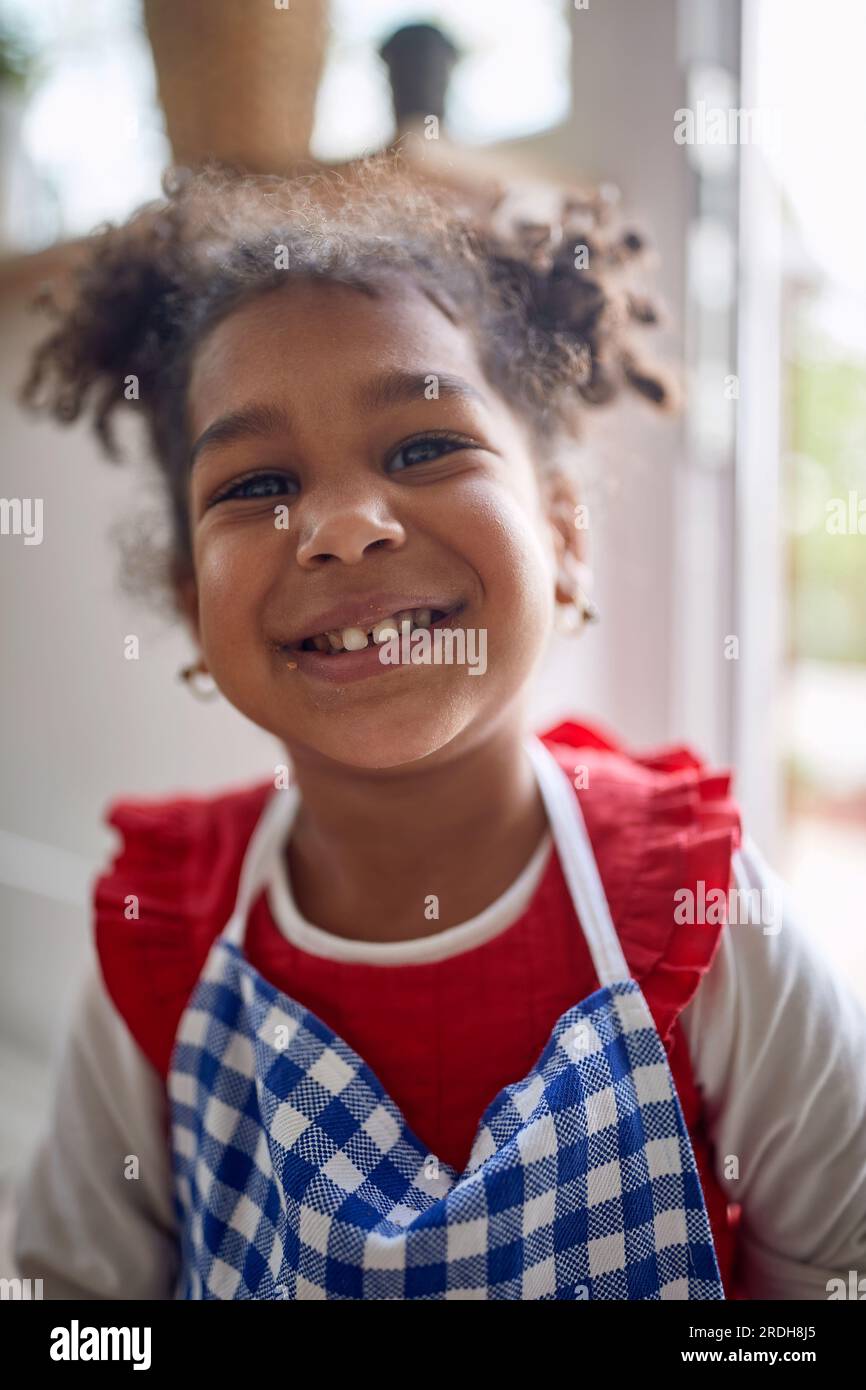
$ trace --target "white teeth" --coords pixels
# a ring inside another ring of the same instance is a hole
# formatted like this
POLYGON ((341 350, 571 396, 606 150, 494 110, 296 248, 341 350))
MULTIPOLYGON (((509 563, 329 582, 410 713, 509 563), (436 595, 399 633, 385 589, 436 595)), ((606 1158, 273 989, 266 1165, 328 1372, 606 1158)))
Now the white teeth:
POLYGON ((343 651, 360 651, 368 646, 370 637, 375 645, 380 645, 390 638, 399 637, 404 623, 408 622, 411 628, 429 628, 432 624, 432 611, 429 607, 415 610, 402 610, 390 617, 379 621, 367 630, 352 626, 341 629, 328 630, 309 639, 318 651, 331 654, 343 651))
POLYGON ((374 644, 381 644, 390 638, 400 635, 395 618, 390 618, 381 621, 374 625, 372 629, 372 636, 374 644))

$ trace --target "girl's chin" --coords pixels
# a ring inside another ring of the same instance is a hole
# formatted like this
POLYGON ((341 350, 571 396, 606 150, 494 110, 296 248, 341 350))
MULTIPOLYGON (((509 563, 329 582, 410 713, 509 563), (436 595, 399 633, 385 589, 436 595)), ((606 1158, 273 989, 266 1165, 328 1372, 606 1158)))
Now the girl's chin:
POLYGON ((461 720, 447 726, 438 721, 433 728, 428 722, 414 730, 382 730, 381 726, 374 730, 348 730, 335 737, 323 732, 321 737, 307 744, 333 762, 360 770, 388 770, 408 765, 430 757, 449 744, 464 728, 461 720))
POLYGON ((446 702, 432 700, 413 702, 407 699, 399 702, 399 707, 344 708, 339 712, 323 714, 317 719, 300 721, 285 733, 285 744, 290 749, 297 744, 332 762, 351 768, 383 771, 407 765, 432 756, 448 745, 469 726, 478 713, 477 701, 473 701, 471 695, 463 701, 453 696, 446 702))

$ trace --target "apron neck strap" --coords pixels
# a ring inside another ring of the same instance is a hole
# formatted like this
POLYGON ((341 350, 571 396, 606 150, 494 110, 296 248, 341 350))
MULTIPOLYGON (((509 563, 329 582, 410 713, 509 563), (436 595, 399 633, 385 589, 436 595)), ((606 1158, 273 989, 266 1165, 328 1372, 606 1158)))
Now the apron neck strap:
POLYGON ((578 797, 569 784, 567 775, 539 737, 533 736, 523 743, 532 762, 550 822, 559 858, 577 916, 584 933, 600 986, 605 987, 630 979, 630 974, 612 918, 578 797))
MULTIPOLYGON (((612 918, 579 802, 562 768, 540 739, 533 735, 523 743, 534 769, 574 908, 584 933, 599 983, 602 988, 631 977, 612 918)), ((274 856, 286 842, 298 809, 301 792, 296 782, 286 788, 273 791, 251 837, 244 858, 234 910, 222 933, 222 938, 241 948, 244 938, 248 913, 257 895, 267 882, 274 856)))
POLYGON ((288 787, 275 790, 271 795, 256 825, 247 847, 242 865, 236 902, 231 917, 222 932, 222 938, 240 948, 243 942, 248 914, 253 902, 269 878, 274 856, 286 842, 299 806, 300 792, 298 785, 293 782, 288 787))

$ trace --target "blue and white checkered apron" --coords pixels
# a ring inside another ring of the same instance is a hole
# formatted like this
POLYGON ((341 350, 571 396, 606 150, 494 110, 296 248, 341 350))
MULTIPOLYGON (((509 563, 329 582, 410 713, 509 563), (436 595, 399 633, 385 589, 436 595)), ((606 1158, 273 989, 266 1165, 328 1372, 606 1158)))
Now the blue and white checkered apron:
POLYGON ((630 977, 610 915, 580 807, 566 776, 540 740, 527 740, 567 883, 593 958, 600 989, 562 1014, 529 1076, 502 1089, 481 1117, 468 1165, 461 1174, 429 1154, 366 1063, 319 1018, 264 980, 242 954, 247 909, 262 886, 269 857, 282 848, 298 790, 276 792, 267 806, 248 847, 234 915, 215 942, 179 1026, 169 1073, 174 1194, 182 1254, 176 1297, 195 1299, 724 1299, 724 1294, 694 1155, 661 1039, 638 983, 630 977))

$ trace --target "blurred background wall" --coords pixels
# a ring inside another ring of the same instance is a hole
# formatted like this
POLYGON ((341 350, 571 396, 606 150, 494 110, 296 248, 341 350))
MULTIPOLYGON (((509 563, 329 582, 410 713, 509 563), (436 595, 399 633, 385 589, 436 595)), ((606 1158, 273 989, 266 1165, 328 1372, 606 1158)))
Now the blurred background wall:
POLYGON ((819 13, 805 0, 533 0, 439 0, 421 8, 394 0, 292 0, 288 9, 267 0, 48 0, 0 3, 0 318, 4 497, 44 499, 43 543, 1 534, 3 694, 0 884, 4 966, 0 980, 0 1180, 19 1169, 43 1120, 72 1002, 90 950, 89 883, 113 847, 102 814, 114 796, 215 788, 269 776, 280 749, 223 702, 197 704, 176 676, 192 652, 184 635, 120 590, 115 530, 133 527, 159 505, 133 424, 125 433, 129 464, 109 466, 83 429, 63 430, 25 417, 14 402, 29 347, 44 329, 28 308, 41 283, 64 264, 69 243, 158 193, 160 171, 171 159, 213 152, 265 169, 306 157, 338 164, 406 134, 418 158, 447 179, 473 170, 564 182, 591 178, 618 185, 626 214, 650 232, 659 254, 655 281, 670 310, 658 353, 683 367, 690 405, 681 420, 660 422, 638 404, 601 418, 584 452, 600 623, 577 643, 555 642, 535 703, 539 728, 568 713, 598 719, 634 747, 687 740, 712 761, 734 765, 747 828, 795 888, 815 933, 866 998, 866 953, 860 907, 866 888, 866 301, 864 184, 858 175, 866 113, 866 10, 853 0, 826 0, 819 13), (436 98, 429 87, 395 119, 381 46, 404 24, 435 24, 455 50, 438 141, 426 144, 417 124, 436 98), (139 635, 141 659, 124 660, 124 637, 139 635))

